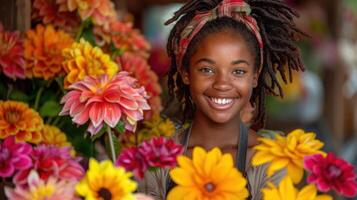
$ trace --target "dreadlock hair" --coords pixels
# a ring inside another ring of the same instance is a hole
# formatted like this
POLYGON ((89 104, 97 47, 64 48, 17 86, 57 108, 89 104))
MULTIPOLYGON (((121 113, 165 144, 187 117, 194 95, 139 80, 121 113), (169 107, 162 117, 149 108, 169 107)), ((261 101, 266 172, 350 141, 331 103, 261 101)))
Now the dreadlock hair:
MULTIPOLYGON (((255 64, 256 68, 262 66, 258 80, 258 86, 253 90, 250 102, 258 108, 254 118, 253 126, 256 128, 262 128, 265 124, 265 96, 268 94, 283 97, 282 87, 277 78, 278 71, 284 83, 288 82, 287 75, 291 83, 292 79, 292 70, 299 71, 304 69, 301 59, 299 50, 295 42, 302 36, 306 36, 304 33, 297 29, 293 21, 294 17, 298 17, 298 13, 280 0, 246 0, 251 9, 251 16, 255 18, 259 27, 264 46, 262 63, 260 63, 260 55, 257 41, 253 33, 242 23, 228 17, 223 17, 207 22, 192 40, 189 45, 182 61, 182 66, 188 67, 189 60, 201 40, 208 34, 220 32, 227 29, 235 31, 240 34, 246 40, 251 52, 255 57, 255 64)), ((170 33, 167 45, 167 50, 168 54, 171 59, 171 64, 168 76, 168 89, 171 97, 175 97, 182 103, 181 110, 183 113, 183 122, 193 117, 194 105, 191 99, 188 86, 184 84, 179 73, 175 53, 175 47, 179 42, 181 33, 194 17, 196 12, 201 11, 207 11, 216 7, 222 0, 191 0, 173 14, 175 15, 164 24, 167 25, 175 21, 177 21, 170 33)))

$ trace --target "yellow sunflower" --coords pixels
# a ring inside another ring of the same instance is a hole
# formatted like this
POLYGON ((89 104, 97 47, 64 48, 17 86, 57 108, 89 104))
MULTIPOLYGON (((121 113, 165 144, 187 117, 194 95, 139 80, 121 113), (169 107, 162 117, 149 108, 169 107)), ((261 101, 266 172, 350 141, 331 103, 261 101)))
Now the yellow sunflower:
POLYGON ((64 133, 58 128, 57 127, 45 124, 44 127, 41 132, 42 139, 41 143, 44 144, 48 145, 52 145, 60 147, 70 147, 71 149, 71 155, 75 156, 75 152, 71 143, 67 141, 67 137, 65 133, 64 133))
POLYGON ((134 200, 135 198, 133 194, 137 187, 136 183, 129 178, 133 175, 130 173, 126 173, 123 167, 117 167, 113 166, 112 162, 108 160, 99 163, 94 159, 91 158, 89 162, 89 168, 85 176, 76 187, 77 193, 82 196, 87 200, 101 200, 105 199, 118 200, 134 200))
POLYGON ((263 196, 263 200, 332 200, 332 197, 327 195, 318 195, 317 192, 316 186, 311 184, 306 186, 299 191, 295 188, 292 181, 290 177, 286 176, 280 183, 278 187, 277 187, 272 183, 268 183, 268 187, 263 189, 262 190, 263 196))
POLYGON ((261 143, 254 148, 257 151, 252 160, 253 167, 259 165, 266 163, 270 163, 270 166, 268 167, 267 174, 269 176, 273 175, 276 171, 287 167, 287 173, 292 179, 294 183, 299 183, 302 179, 304 170, 303 167, 303 160, 304 156, 316 154, 320 153, 323 154, 325 153, 320 150, 324 144, 320 141, 314 138, 317 136, 311 132, 305 133, 302 129, 297 129, 289 133, 287 137, 283 137, 277 134, 275 139, 265 138, 258 138, 261 143))
POLYGON ((41 140, 41 135, 40 131, 42 130, 43 126, 43 121, 39 114, 33 109, 29 108, 27 104, 21 102, 11 101, 0 101, 0 139, 4 139, 10 136, 15 136, 17 141, 24 141, 38 144, 41 140))
POLYGON ((178 156, 178 162, 179 166, 170 171, 170 175, 172 179, 178 185, 169 192, 167 199, 170 200, 179 200, 183 199, 190 200, 238 200, 245 199, 249 196, 246 186, 247 182, 238 170, 234 166, 232 156, 229 154, 222 154, 218 148, 213 149, 207 153, 202 147, 195 147, 193 151, 193 156, 192 160, 184 156, 178 156))
POLYGON ((64 80, 64 87, 67 88, 71 84, 78 81, 83 80, 85 76, 92 75, 98 75, 107 74, 110 78, 118 72, 119 68, 117 64, 111 60, 110 56, 104 53, 100 48, 96 47, 92 47, 92 45, 88 42, 83 39, 81 39, 79 43, 75 43, 69 48, 63 50, 63 55, 65 58, 64 64, 64 69, 67 75, 64 80))

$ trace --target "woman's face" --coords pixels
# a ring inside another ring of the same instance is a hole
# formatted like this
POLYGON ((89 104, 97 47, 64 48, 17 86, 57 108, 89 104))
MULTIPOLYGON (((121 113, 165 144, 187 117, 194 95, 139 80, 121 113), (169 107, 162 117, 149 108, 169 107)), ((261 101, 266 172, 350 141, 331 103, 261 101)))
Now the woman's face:
POLYGON ((253 87, 257 85, 258 74, 255 68, 254 58, 246 42, 241 35, 233 31, 226 30, 218 33, 209 34, 197 44, 197 48, 189 60, 189 70, 182 73, 184 83, 189 85, 191 96, 196 106, 195 117, 204 117, 213 122, 218 123, 226 123, 239 118, 239 114, 242 109, 249 100, 251 96, 253 87))

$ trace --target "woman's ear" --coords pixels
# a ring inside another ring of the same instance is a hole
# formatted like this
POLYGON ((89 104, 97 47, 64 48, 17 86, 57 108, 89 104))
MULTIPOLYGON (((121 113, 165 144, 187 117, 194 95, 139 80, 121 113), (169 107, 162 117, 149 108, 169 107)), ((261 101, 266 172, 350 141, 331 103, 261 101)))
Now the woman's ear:
POLYGON ((260 71, 255 71, 253 77, 253 88, 256 88, 258 86, 258 82, 260 71))
POLYGON ((182 80, 185 85, 189 85, 190 81, 189 80, 189 75, 187 71, 188 70, 180 70, 180 75, 182 80))

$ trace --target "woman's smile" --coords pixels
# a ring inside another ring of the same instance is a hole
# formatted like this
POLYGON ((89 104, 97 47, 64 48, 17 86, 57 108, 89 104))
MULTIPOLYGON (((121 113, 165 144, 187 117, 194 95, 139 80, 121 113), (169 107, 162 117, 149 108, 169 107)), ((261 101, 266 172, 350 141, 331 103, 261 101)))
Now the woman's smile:
POLYGON ((222 110, 220 111, 226 110, 231 108, 238 99, 239 98, 222 97, 215 97, 205 96, 207 100, 210 107, 216 110, 222 110))

